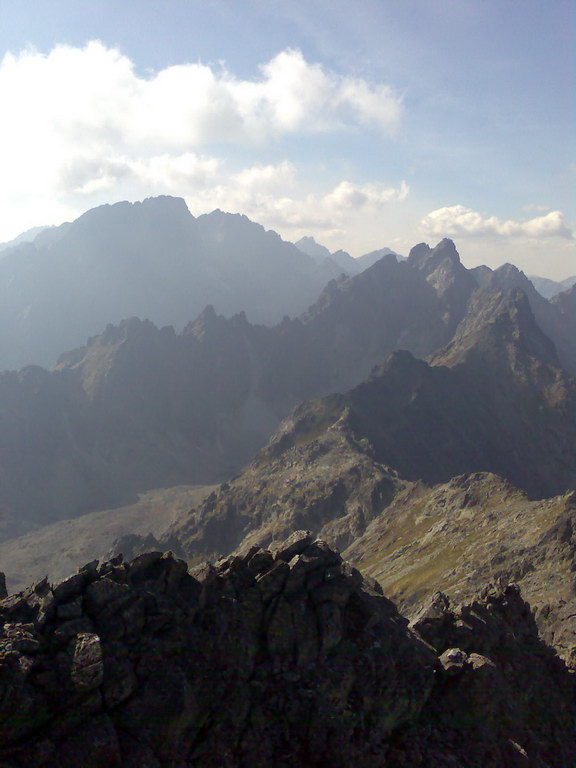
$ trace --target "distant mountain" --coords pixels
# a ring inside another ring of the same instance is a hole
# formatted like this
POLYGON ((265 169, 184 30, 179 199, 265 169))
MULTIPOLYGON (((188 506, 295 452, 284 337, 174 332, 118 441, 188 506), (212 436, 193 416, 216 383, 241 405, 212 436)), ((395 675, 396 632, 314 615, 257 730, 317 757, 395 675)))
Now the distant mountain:
POLYGON ((406 352, 396 352, 364 382, 348 392, 306 402, 295 409, 248 466, 173 525, 166 538, 177 537, 190 559, 247 551, 252 546, 269 546, 297 528, 305 528, 342 549, 388 585, 392 595, 413 606, 436 589, 455 588, 465 598, 496 574, 526 579, 531 598, 543 606, 556 595, 554 612, 542 616, 548 637, 561 637, 566 657, 576 663, 576 644, 571 639, 574 610, 568 611, 569 588, 560 590, 562 576, 550 582, 547 571, 570 572, 574 562, 570 523, 561 523, 568 497, 533 502, 510 484, 523 488, 534 500, 563 493, 576 486, 576 383, 561 370, 553 344, 538 327, 526 296, 519 289, 475 292, 452 341, 427 363, 406 352), (453 477, 483 472, 486 478, 458 500, 458 518, 445 520, 449 510, 439 483, 460 488, 453 477), (464 560, 459 547, 482 548, 464 560), (560 528, 541 545, 540 537, 556 526, 560 528), (444 535, 451 525, 454 536, 444 535))
MULTIPOLYGON (((538 430, 556 423, 545 407, 542 416, 534 410, 533 429, 505 414, 505 403, 486 401, 493 385, 481 365, 467 386, 462 374, 425 364, 414 358, 432 358, 443 347, 450 362, 474 337, 480 317, 486 328, 499 327, 495 320, 510 290, 493 286, 509 273, 487 272, 487 287, 479 287, 477 274, 462 267, 453 243, 446 239, 433 249, 421 243, 401 264, 390 254, 357 276, 331 281, 311 308, 296 319, 271 327, 252 325, 243 313, 226 320, 210 306, 180 333, 134 318, 113 326, 84 346, 62 356, 52 374, 35 366, 0 375, 0 500, 3 517, 2 539, 53 520, 131 503, 138 492, 171 485, 220 482, 238 471, 268 439, 282 419, 300 402, 353 388, 394 351, 404 349, 412 355, 395 357, 394 370, 405 370, 401 377, 407 398, 419 380, 434 402, 420 421, 406 426, 407 434, 427 433, 434 419, 448 418, 452 402, 478 439, 465 447, 452 436, 443 441, 436 460, 398 463, 382 458, 408 478, 421 477, 435 483, 461 471, 498 471, 532 492, 556 492, 569 475, 565 459, 552 447, 541 468, 530 469, 531 481, 524 475, 511 444, 494 437, 507 418, 514 436, 526 441, 523 458, 534 441, 545 451, 538 430), (492 409, 490 419, 481 418, 481 408, 492 409)), ((522 326, 505 336, 506 320, 492 346, 516 343, 514 332, 538 341, 537 359, 546 366, 561 401, 572 389, 553 373, 559 364, 554 345, 541 331, 525 293, 512 289, 516 297, 507 312, 524 318, 522 326)), ((566 307, 553 305, 535 294, 561 324, 574 308, 564 293, 566 307)), ((491 363, 485 367, 502 385, 516 387, 515 380, 491 363)), ((541 404, 543 395, 526 390, 525 397, 541 404)), ((527 361, 522 376, 535 379, 527 361)), ((378 392, 379 375, 366 391, 378 392)), ((560 429, 559 446, 567 439, 560 429)))
POLYGON ((545 298, 550 299, 563 291, 567 290, 576 284, 576 276, 569 277, 562 281, 556 281, 541 277, 532 275, 528 277, 538 292, 545 298))
POLYGON ((313 302, 326 282, 341 271, 333 264, 320 265, 272 231, 267 231, 243 216, 217 212, 194 218, 180 198, 159 197, 132 204, 124 202, 92 209, 70 224, 43 231, 31 241, 9 248, 0 261, 0 370, 33 364, 52 365, 63 349, 79 346, 109 323, 117 323, 129 316, 148 318, 159 324, 182 328, 210 302, 225 316, 246 309, 252 321, 270 324, 281 320, 284 315, 297 315, 313 302))
POLYGON ((363 383, 346 393, 303 403, 286 419, 246 471, 206 502, 196 515, 183 522, 184 540, 194 553, 221 540, 232 549, 254 535, 256 543, 267 544, 279 519, 282 537, 290 526, 309 528, 326 537, 327 527, 338 522, 338 547, 347 544, 341 537, 352 526, 356 536, 386 498, 391 499, 403 481, 445 482, 455 475, 477 471, 497 473, 535 497, 553 495, 576 485, 576 383, 560 369, 553 345, 537 326, 525 295, 517 289, 507 293, 497 291, 476 295, 474 310, 463 320, 452 342, 433 357, 431 364, 415 359, 409 352, 396 352, 363 383), (210 545, 206 544, 201 531, 210 530, 210 545), (219 532, 218 519, 226 529, 219 532))
POLYGON ((320 263, 325 259, 330 257, 331 253, 328 248, 321 244, 317 243, 313 236, 304 236, 295 242, 296 247, 302 252, 313 258, 320 263))
POLYGON ((7 250, 9 248, 25 243, 33 242, 38 235, 43 231, 51 227, 46 226, 36 226, 22 233, 12 240, 0 244, 0 252, 7 250))
POLYGON ((35 366, 0 375, 0 500, 4 508, 3 538, 25 531, 29 525, 132 502, 136 492, 162 486, 220 481, 239 469, 264 444, 283 416, 304 399, 351 387, 370 373, 371 368, 401 344, 419 355, 428 355, 452 337, 444 316, 451 316, 449 297, 440 297, 419 273, 389 256, 360 275, 331 282, 311 309, 297 320, 286 320, 273 328, 251 325, 243 313, 226 320, 210 306, 180 334, 136 318, 112 326, 85 346, 63 355, 52 373, 35 366), (412 296, 419 311, 405 312, 412 296))
POLYGON ((370 252, 359 257, 355 260, 359 265, 361 269, 366 269, 380 259, 390 254, 394 255, 399 262, 405 259, 405 257, 401 256, 390 248, 384 247, 370 252))
POLYGON ((372 265, 385 256, 392 254, 396 256, 397 260, 402 260, 403 258, 387 247, 370 252, 354 259, 350 254, 343 250, 338 250, 332 253, 324 246, 316 242, 314 238, 310 236, 306 236, 297 241, 295 244, 302 252, 312 257, 320 264, 334 264, 349 275, 353 275, 358 274, 372 265))

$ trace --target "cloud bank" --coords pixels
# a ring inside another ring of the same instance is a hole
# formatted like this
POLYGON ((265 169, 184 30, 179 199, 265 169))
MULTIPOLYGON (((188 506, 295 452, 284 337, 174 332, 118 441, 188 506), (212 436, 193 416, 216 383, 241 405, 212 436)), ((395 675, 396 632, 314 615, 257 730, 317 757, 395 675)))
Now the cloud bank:
POLYGON ((420 222, 421 230, 428 235, 438 237, 471 237, 476 238, 495 237, 504 238, 511 237, 516 238, 520 237, 536 239, 545 238, 554 238, 573 239, 573 232, 565 225, 564 214, 560 211, 552 211, 545 215, 533 218, 523 222, 512 220, 501 220, 495 216, 485 217, 478 212, 461 205, 455 205, 435 210, 426 215, 420 222))
POLYGON ((185 197, 189 207, 195 213, 206 212, 218 208, 242 212, 266 226, 277 228, 296 238, 311 231, 331 236, 344 233, 346 226, 357 224, 359 219, 366 215, 373 215, 389 204, 404 201, 410 193, 406 181, 401 181, 397 187, 374 183, 358 184, 343 180, 326 193, 309 193, 304 190, 296 166, 288 160, 278 164, 256 165, 222 178, 221 182, 189 194, 185 197))
MULTIPOLYGON (((9 213, 13 234, 35 223, 67 219, 98 203, 122 197, 137 198, 161 192, 182 195, 202 205, 212 200, 229 209, 244 199, 254 202, 260 196, 266 207, 296 218, 302 202, 285 196, 274 204, 269 196, 280 194, 278 180, 293 182, 294 170, 290 164, 247 168, 241 172, 228 170, 223 147, 235 145, 241 156, 295 135, 371 129, 388 135, 396 131, 402 118, 402 100, 388 84, 341 76, 305 59, 299 50, 286 49, 261 66, 255 79, 240 79, 223 67, 190 62, 144 76, 137 73, 130 58, 96 40, 81 48, 59 45, 46 54, 33 50, 5 55, 0 64, 0 103, 3 109, 0 124, 0 206, 9 213)), ((332 192, 333 200, 324 202, 324 219, 328 209, 362 207, 395 194, 377 186, 359 188, 344 182, 332 192)))

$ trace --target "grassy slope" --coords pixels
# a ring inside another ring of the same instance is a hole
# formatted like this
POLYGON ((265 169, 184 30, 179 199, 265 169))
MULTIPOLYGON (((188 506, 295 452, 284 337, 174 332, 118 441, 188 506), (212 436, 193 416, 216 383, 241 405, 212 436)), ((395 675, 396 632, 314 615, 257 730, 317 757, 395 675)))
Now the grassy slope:
POLYGON ((60 521, 38 529, 27 534, 0 544, 0 569, 6 574, 8 592, 17 592, 36 580, 48 575, 51 581, 57 581, 76 571, 81 565, 93 559, 102 557, 110 548, 115 538, 125 533, 153 534, 157 537, 161 535, 176 517, 199 503, 213 490, 213 486, 177 486, 172 488, 152 490, 139 495, 139 501, 132 505, 115 509, 94 512, 77 518, 60 521))

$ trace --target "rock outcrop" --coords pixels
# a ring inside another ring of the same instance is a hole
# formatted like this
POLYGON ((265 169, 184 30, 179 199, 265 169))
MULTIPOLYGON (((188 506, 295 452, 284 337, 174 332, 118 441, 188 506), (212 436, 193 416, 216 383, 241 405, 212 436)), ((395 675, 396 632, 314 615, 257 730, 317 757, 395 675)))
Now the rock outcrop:
POLYGON ((186 564, 169 553, 148 552, 127 563, 119 555, 109 562, 87 564, 77 573, 54 587, 45 581, 0 602, 0 761, 2 768, 173 768, 177 766, 247 768, 331 766, 365 768, 463 765, 502 768, 519 765, 565 768, 574 762, 572 683, 562 663, 539 639, 528 607, 513 587, 453 613, 446 602, 428 612, 415 624, 423 641, 380 590, 321 541, 300 530, 273 552, 253 548, 242 557, 232 557, 188 571, 186 564))

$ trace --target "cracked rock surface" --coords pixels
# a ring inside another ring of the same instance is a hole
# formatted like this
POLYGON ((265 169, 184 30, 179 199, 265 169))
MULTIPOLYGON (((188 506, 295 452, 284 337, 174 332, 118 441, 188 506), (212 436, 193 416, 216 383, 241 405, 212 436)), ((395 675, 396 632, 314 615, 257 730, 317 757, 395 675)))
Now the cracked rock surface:
POLYGON ((366 579, 323 542, 300 530, 274 552, 257 549, 188 571, 186 563, 169 553, 147 552, 126 563, 120 554, 105 563, 90 563, 55 587, 44 580, 0 603, 0 768, 266 768, 422 766, 564 766, 574 764, 572 682, 565 665, 540 640, 529 608, 514 586, 457 610, 444 599, 411 627, 372 579, 366 579))

